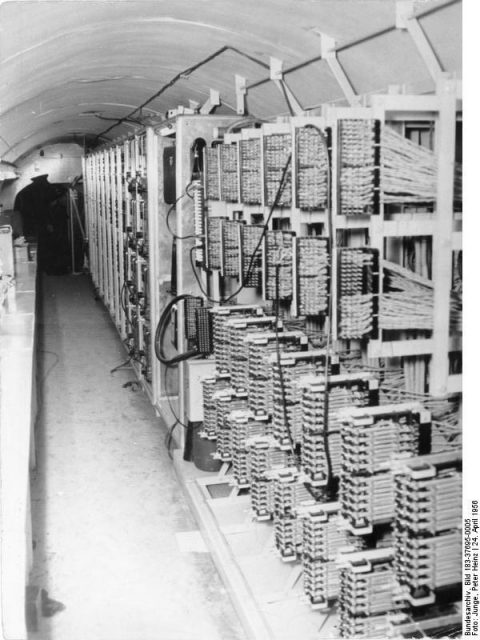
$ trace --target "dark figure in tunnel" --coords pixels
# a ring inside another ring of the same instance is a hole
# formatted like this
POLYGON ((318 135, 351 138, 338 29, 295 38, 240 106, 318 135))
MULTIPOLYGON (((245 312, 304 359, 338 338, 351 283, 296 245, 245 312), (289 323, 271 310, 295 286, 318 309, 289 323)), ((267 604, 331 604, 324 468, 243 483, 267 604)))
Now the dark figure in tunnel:
POLYGON ((68 272, 68 232, 67 211, 64 187, 50 183, 48 179, 48 173, 32 178, 32 184, 28 185, 17 194, 14 205, 14 209, 22 214, 24 234, 27 239, 33 238, 38 240, 38 255, 39 267, 48 273, 60 275, 68 272))

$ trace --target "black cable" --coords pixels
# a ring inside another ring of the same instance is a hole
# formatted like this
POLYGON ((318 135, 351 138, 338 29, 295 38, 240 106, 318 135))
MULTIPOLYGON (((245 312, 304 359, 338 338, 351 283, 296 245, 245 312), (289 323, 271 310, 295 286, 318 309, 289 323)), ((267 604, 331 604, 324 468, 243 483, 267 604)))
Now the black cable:
POLYGON ((276 316, 275 327, 276 357, 279 374, 280 386, 282 401, 282 406, 284 422, 287 433, 292 454, 295 461, 295 466, 299 469, 299 463, 295 451, 295 445, 288 417, 285 394, 285 386, 283 374, 283 369, 281 363, 281 359, 278 328, 279 320, 279 298, 278 294, 279 282, 279 274, 280 266, 278 263, 276 266, 275 280, 276 284, 275 309, 275 318, 276 316))
POLYGON ((201 236, 194 234, 183 236, 179 236, 171 229, 170 224, 170 218, 171 212, 175 209, 178 202, 186 196, 192 198, 188 190, 191 183, 186 186, 183 194, 178 197, 175 201, 170 207, 167 212, 166 219, 166 225, 168 230, 175 240, 180 240, 197 239, 201 236))
POLYGON ((163 350, 163 341, 165 332, 168 324, 169 324, 172 311, 175 305, 184 300, 196 297, 189 294, 182 294, 172 299, 163 310, 157 325, 154 342, 155 354, 159 361, 168 366, 174 365, 198 355, 198 351, 194 350, 182 353, 172 358, 167 358, 163 350))
POLYGON ((127 360, 118 365, 112 369, 110 370, 110 374, 112 374, 119 370, 123 368, 125 368, 130 364, 132 360, 132 356, 130 355, 127 360))
POLYGON ((244 289, 249 278, 255 261, 256 255, 262 243, 275 209, 278 205, 279 200, 282 194, 286 179, 289 166, 293 155, 290 153, 284 166, 278 189, 277 190, 274 201, 271 207, 258 242, 252 254, 246 274, 240 287, 224 299, 216 300, 210 297, 208 293, 204 288, 202 283, 197 273, 193 258, 193 251, 197 249, 194 245, 190 250, 190 261, 193 273, 201 292, 211 302, 215 304, 224 304, 230 301, 244 289))
POLYGON ((175 84, 178 80, 186 78, 199 68, 210 62, 222 54, 229 50, 234 52, 268 69, 269 65, 258 59, 232 46, 225 45, 197 63, 178 73, 168 82, 161 87, 157 92, 125 116, 119 119, 112 125, 103 131, 96 135, 93 144, 95 145, 100 137, 107 133, 131 117, 165 92, 169 88, 175 84))
POLYGON ((167 453, 170 459, 173 460, 173 456, 171 452, 171 446, 173 439, 173 434, 175 429, 178 425, 178 422, 175 421, 168 431, 165 437, 164 441, 164 445, 167 450, 167 453))
POLYGON ((171 412, 175 420, 175 422, 172 427, 172 431, 174 426, 178 425, 187 430, 190 428, 185 424, 178 416, 174 409, 170 399, 170 395, 168 394, 167 385, 167 375, 168 371, 176 365, 166 365, 164 379, 163 377, 164 387, 164 392, 171 412))
MULTIPOLYGON (((331 359, 330 356, 330 351, 332 332, 332 322, 333 296, 330 294, 328 302, 328 325, 326 334, 325 359, 325 371, 324 375, 325 381, 323 418, 323 438, 325 455, 327 466, 327 480, 326 491, 332 498, 335 493, 336 482, 334 477, 331 456, 329 441, 329 378, 330 372, 329 367, 331 359)), ((333 253, 336 249, 335 245, 335 239, 333 233, 333 225, 331 203, 331 168, 327 145, 324 134, 319 128, 313 125, 308 125, 316 130, 320 135, 324 145, 327 147, 327 159, 328 163, 327 180, 327 210, 328 238, 327 242, 330 259, 333 260, 333 253)))

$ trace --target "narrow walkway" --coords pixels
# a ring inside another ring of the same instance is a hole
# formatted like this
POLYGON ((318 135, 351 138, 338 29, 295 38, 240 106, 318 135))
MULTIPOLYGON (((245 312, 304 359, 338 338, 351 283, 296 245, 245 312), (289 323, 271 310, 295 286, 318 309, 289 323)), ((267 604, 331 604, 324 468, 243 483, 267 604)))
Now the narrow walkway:
POLYGON ((32 488, 33 532, 36 545, 31 583, 46 589, 50 597, 62 602, 66 608, 52 617, 41 619, 39 632, 31 637, 44 640, 244 640, 244 635, 225 589, 207 552, 185 550, 184 542, 195 536, 196 526, 177 481, 164 445, 165 430, 142 392, 122 388, 123 384, 135 378, 129 369, 111 375, 110 370, 125 359, 125 352, 103 304, 95 302, 89 280, 84 276, 43 276, 38 332, 40 413, 37 428, 37 469, 32 488))

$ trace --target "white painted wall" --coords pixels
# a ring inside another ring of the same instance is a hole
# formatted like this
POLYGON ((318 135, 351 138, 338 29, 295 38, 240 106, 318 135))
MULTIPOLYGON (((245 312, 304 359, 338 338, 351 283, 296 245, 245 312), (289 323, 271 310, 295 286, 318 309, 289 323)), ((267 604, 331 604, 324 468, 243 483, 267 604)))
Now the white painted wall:
POLYGON ((22 175, 17 180, 0 183, 0 202, 5 210, 12 209, 16 194, 24 187, 28 185, 33 177, 47 173, 49 182, 54 183, 62 183, 69 182, 82 172, 81 161, 83 150, 80 145, 73 143, 60 143, 41 147, 45 155, 40 157, 40 148, 16 163, 22 175))

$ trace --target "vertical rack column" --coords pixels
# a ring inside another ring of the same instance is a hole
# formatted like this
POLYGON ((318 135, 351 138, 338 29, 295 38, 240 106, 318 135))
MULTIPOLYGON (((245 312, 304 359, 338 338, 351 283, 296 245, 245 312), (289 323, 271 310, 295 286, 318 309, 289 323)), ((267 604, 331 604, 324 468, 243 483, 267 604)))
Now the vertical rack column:
POLYGON ((435 216, 432 251, 432 279, 435 284, 433 303, 433 349, 430 370, 430 395, 435 396, 444 396, 447 392, 449 369, 449 342, 450 296, 452 273, 453 225, 454 175, 456 116, 456 82, 446 77, 441 77, 437 83, 437 92, 439 103, 438 121, 436 132, 436 152, 438 165, 437 188, 437 204, 435 216))
POLYGON ((159 377, 160 371, 159 364, 155 357, 155 333, 156 323, 160 314, 158 288, 158 283, 160 275, 158 242, 159 232, 159 205, 158 201, 159 185, 158 152, 158 139, 153 128, 147 127, 146 132, 147 210, 147 218, 148 240, 147 255, 149 276, 148 281, 149 289, 148 293, 149 307, 150 337, 150 354, 152 374, 152 387, 153 405, 157 404, 159 400, 160 381, 159 377))
POLYGON ((118 304, 117 322, 122 338, 126 339, 125 319, 123 315, 122 303, 123 287, 125 279, 124 270, 124 242, 123 238, 124 232, 123 224, 125 212, 124 209, 125 205, 122 180, 122 147, 120 144, 115 147, 116 163, 115 171, 116 181, 117 218, 116 237, 115 239, 117 248, 118 260, 118 304))

